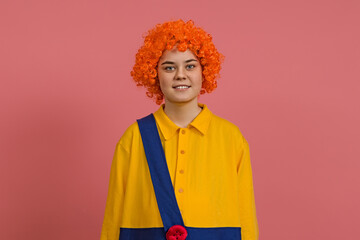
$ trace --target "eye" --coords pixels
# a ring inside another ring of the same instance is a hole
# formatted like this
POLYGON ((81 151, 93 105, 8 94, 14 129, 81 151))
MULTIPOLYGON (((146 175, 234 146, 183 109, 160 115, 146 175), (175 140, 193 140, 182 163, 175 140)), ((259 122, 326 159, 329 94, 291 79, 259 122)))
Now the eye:
POLYGON ((175 68, 172 66, 165 66, 164 69, 166 71, 173 71, 175 68))
POLYGON ((186 68, 188 69, 192 69, 196 67, 195 65, 191 64, 192 65, 187 65, 186 68))

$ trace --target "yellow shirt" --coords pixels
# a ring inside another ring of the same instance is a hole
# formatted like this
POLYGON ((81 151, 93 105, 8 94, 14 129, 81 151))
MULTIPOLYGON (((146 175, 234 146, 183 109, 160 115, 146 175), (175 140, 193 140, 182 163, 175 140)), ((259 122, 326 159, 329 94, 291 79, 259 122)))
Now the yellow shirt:
MULTIPOLYGON (((185 226, 202 228, 221 227, 241 227, 242 240, 258 240, 258 225, 256 215, 250 157, 248 144, 236 125, 215 115, 203 104, 197 104, 203 108, 199 115, 185 128, 178 127, 170 120, 163 110, 163 105, 154 113, 176 197, 184 222, 185 226)), ((134 122, 125 132, 117 143, 111 167, 109 187, 101 236, 101 240, 119 240, 120 228, 154 228, 163 226, 158 207, 137 122, 134 122)))

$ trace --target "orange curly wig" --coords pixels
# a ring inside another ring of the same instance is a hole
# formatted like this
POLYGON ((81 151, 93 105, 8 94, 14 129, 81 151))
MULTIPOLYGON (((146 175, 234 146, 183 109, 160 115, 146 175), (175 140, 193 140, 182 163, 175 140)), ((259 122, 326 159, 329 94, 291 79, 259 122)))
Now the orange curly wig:
POLYGON ((147 36, 145 36, 144 43, 138 51, 136 55, 136 60, 131 75, 138 86, 144 86, 147 90, 147 96, 154 99, 159 106, 163 101, 164 96, 161 90, 157 74, 157 65, 160 58, 165 50, 170 50, 176 45, 178 50, 181 51, 191 50, 198 58, 202 67, 203 80, 202 87, 200 94, 209 93, 213 91, 217 86, 217 80, 220 76, 219 74, 224 57, 221 53, 218 52, 213 43, 211 35, 207 33, 201 28, 194 26, 194 22, 191 20, 185 23, 182 19, 175 21, 171 21, 156 25, 155 28, 149 30, 147 36))

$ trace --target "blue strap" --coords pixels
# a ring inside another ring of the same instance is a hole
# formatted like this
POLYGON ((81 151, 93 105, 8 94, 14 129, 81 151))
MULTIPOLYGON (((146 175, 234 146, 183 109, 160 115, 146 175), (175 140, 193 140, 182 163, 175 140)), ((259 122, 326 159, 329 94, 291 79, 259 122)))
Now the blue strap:
POLYGON ((174 225, 178 225, 185 226, 179 209, 168 169, 164 152, 153 113, 141 119, 137 120, 139 127, 148 164, 154 189, 160 213, 166 233, 170 227, 174 225))

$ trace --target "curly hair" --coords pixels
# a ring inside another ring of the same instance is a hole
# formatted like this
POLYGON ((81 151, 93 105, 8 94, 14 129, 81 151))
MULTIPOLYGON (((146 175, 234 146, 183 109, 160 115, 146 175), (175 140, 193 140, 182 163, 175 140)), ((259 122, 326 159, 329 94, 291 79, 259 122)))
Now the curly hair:
POLYGON ((202 87, 200 94, 209 93, 213 91, 217 86, 217 80, 220 76, 219 74, 224 57, 221 53, 218 52, 213 43, 211 35, 207 33, 201 28, 194 26, 194 22, 191 20, 185 23, 182 19, 175 21, 171 21, 156 25, 153 29, 150 29, 145 37, 143 46, 137 51, 135 63, 131 75, 138 86, 144 86, 147 90, 146 95, 151 98, 154 98, 158 106, 162 103, 164 96, 161 90, 157 74, 157 66, 160 58, 165 50, 171 50, 175 45, 179 51, 191 50, 196 55, 200 62, 202 69, 203 80, 202 87))

